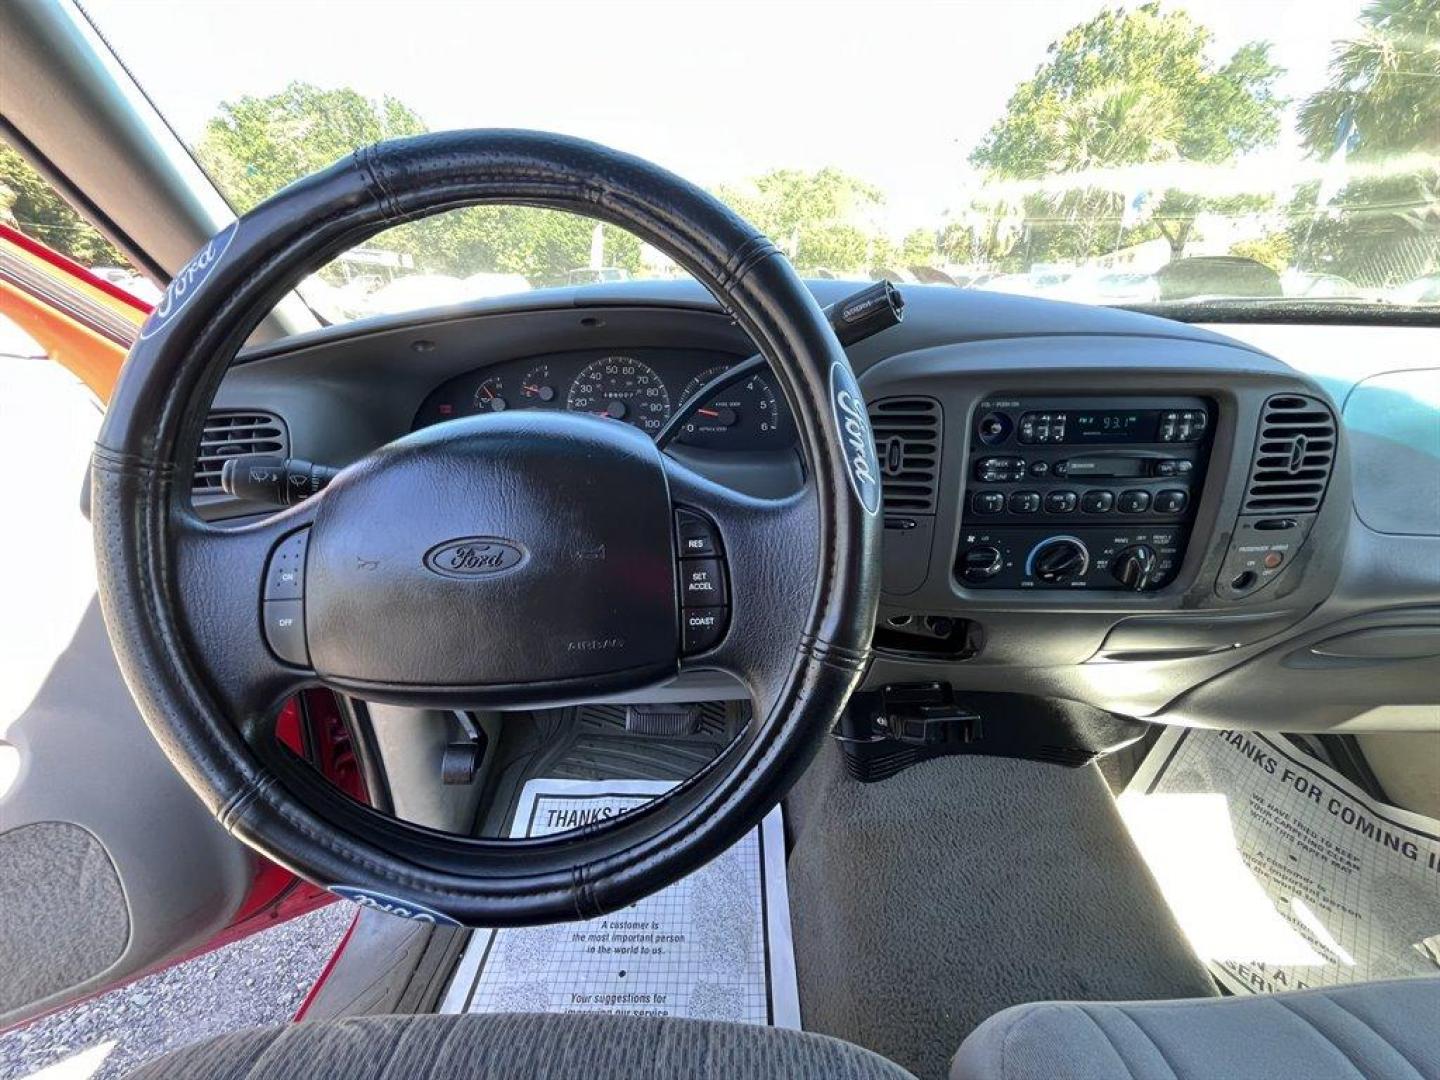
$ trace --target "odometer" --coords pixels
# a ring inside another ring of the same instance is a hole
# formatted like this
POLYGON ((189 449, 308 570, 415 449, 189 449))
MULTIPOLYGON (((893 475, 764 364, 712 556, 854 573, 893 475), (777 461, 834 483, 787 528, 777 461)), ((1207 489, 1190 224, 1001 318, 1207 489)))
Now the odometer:
POLYGON ((627 422, 652 435, 660 430, 670 413, 670 399, 664 383, 652 367, 630 356, 613 355, 600 358, 587 365, 572 382, 565 405, 570 411, 586 412, 627 422))

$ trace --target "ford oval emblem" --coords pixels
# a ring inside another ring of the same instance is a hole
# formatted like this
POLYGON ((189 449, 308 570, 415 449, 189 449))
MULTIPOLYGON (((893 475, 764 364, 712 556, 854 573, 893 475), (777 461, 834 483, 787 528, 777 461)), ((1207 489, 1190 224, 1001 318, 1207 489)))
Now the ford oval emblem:
POLYGON ((503 573, 519 567, 528 557, 525 549, 513 541, 491 536, 473 536, 448 540, 430 549, 424 556, 424 565, 433 572, 442 576, 456 578, 468 578, 503 573))

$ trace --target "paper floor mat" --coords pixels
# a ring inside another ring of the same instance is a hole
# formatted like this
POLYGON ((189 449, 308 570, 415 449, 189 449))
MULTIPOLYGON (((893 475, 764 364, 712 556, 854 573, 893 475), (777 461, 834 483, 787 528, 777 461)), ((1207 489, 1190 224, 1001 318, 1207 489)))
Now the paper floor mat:
MULTIPOLYGON (((785 870, 781 809, 777 808, 727 852, 679 882, 630 907, 597 919, 531 928, 478 931, 472 936, 441 1006, 440 1012, 581 1012, 743 1021, 795 1028, 800 1026, 785 870)), ((611 816, 645 802, 671 787, 669 782, 531 779, 523 789, 510 835, 539 837, 611 816)))
POLYGON ((1219 982, 1236 993, 1265 993, 1398 977, 1440 974, 1440 822, 1372 800, 1338 773, 1308 756, 1281 737, 1255 733, 1170 729, 1159 739, 1120 799, 1121 813, 1182 928, 1219 982))

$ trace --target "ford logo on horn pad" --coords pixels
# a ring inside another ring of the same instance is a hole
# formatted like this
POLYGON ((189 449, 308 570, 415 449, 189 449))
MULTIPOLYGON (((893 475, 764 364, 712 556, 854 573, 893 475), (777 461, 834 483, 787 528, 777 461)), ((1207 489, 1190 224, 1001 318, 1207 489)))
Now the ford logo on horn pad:
POLYGON ((430 549, 424 556, 424 565, 433 572, 442 576, 456 578, 468 578, 500 573, 515 569, 527 559, 527 552, 519 544, 502 538, 486 536, 473 536, 448 540, 430 549))

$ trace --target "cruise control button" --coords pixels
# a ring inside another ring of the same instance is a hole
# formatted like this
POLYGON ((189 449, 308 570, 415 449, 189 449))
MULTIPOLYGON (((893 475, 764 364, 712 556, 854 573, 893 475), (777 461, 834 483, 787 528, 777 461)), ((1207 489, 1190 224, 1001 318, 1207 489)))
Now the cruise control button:
POLYGON ((300 666, 308 666, 310 662, 304 631, 303 602, 298 599, 266 600, 262 606, 263 610, 262 619, 265 638, 269 646, 277 657, 288 663, 300 666))
POLYGON ((1109 512, 1114 507, 1115 499, 1113 492, 1102 490, 1096 491, 1087 491, 1082 498, 1081 507, 1083 512, 1093 514, 1109 512))
POLYGON ((723 636, 726 622, 727 610, 722 607, 695 607, 682 609, 682 649, 687 654, 692 654, 712 648, 723 636))
POLYGON ((1001 513, 1005 508, 1005 496, 1002 492, 992 491, 982 491, 974 494, 971 501, 972 508, 975 513, 985 515, 1001 513))
POLYGON ((1118 501, 1118 508, 1120 512, 1129 514, 1142 513, 1149 509, 1151 501, 1150 492, 1143 490, 1122 491, 1118 501))
POLYGON ((1047 513, 1071 513, 1077 505, 1078 497, 1075 492, 1066 490, 1047 492, 1044 498, 1044 508, 1047 513))
POLYGON ((728 603, 723 569, 718 559, 688 559, 680 562, 681 592, 681 602, 683 607, 704 607, 724 605, 728 603))
POLYGON ((265 576, 263 599, 268 601, 279 600, 300 600, 304 594, 304 575, 309 532, 306 527, 281 541, 271 553, 265 576))
POLYGON ((1184 511, 1188 503, 1188 494, 1185 490, 1177 489, 1168 489, 1158 492, 1155 496, 1153 505, 1156 512, 1169 514, 1180 513, 1184 511))
POLYGON ((682 509, 676 511, 676 525, 679 544, 679 553, 682 558, 695 557, 709 557, 717 555, 719 551, 718 539, 710 522, 699 514, 692 511, 682 509))

